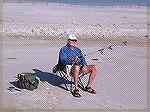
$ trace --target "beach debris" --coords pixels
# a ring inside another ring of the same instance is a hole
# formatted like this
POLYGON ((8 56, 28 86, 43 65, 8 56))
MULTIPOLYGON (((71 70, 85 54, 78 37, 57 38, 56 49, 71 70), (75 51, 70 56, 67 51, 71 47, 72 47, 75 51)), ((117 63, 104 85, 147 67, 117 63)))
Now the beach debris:
POLYGON ((34 29, 32 29, 32 33, 34 33, 34 29))
POLYGON ((112 46, 109 46, 108 49, 112 50, 112 46))
POLYGON ((94 61, 98 61, 98 59, 94 58, 95 59, 91 59, 94 61))
POLYGON ((16 60, 18 59, 16 58, 6 58, 4 59, 16 60))
POLYGON ((44 89, 49 90, 48 86, 47 88, 44 89))
POLYGON ((120 105, 120 109, 123 109, 122 105, 121 107, 120 105))
POLYGON ((123 44, 126 45, 127 45, 127 41, 124 41, 123 44))
POLYGON ((105 35, 102 35, 102 38, 105 38, 105 35))
POLYGON ((55 95, 53 98, 56 99, 55 95))
POLYGON ((148 38, 148 35, 143 36, 146 38, 148 38))
POLYGON ((103 50, 105 49, 102 49, 98 50, 101 54, 103 54, 103 50))

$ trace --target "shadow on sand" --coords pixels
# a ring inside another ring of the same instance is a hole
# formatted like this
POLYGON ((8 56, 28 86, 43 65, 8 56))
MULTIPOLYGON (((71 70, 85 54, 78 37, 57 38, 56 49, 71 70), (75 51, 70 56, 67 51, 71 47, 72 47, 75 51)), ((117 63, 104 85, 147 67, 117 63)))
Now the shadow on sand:
POLYGON ((52 73, 46 72, 44 72, 38 69, 32 69, 35 73, 38 78, 41 80, 39 81, 45 82, 45 81, 54 86, 56 86, 63 89, 68 90, 67 88, 62 85, 66 84, 70 84, 71 83, 67 80, 63 78, 62 78, 59 76, 52 73))
MULTIPOLYGON (((54 86, 56 86, 65 90, 69 90, 63 85, 67 84, 69 84, 71 83, 67 80, 59 76, 52 73, 46 72, 44 72, 38 69, 32 69, 35 73, 37 77, 38 77, 40 81, 44 82, 48 82, 50 84, 54 86)), ((17 82, 18 81, 13 81, 9 83, 16 87, 19 88, 17 82)))

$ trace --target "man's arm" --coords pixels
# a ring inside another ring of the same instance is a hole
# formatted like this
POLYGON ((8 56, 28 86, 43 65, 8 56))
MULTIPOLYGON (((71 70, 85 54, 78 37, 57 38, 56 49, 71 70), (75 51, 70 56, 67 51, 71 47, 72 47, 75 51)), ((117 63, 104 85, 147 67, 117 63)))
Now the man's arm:
POLYGON ((68 59, 67 53, 70 53, 68 52, 63 49, 61 49, 59 53, 59 55, 61 63, 63 63, 65 65, 71 65, 75 63, 74 59, 75 61, 75 58, 73 57, 70 59, 68 59))
POLYGON ((83 55, 81 50, 80 49, 80 54, 79 58, 80 58, 82 66, 83 65, 87 65, 87 63, 84 56, 83 55))

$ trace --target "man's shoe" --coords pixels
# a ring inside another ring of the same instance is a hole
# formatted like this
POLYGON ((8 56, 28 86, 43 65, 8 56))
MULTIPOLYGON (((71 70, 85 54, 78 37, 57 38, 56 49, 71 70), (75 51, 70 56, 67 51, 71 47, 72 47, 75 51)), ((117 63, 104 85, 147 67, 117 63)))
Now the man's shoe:
POLYGON ((73 93, 74 97, 81 97, 80 93, 79 95, 79 90, 77 89, 75 89, 73 93))
POLYGON ((85 90, 86 91, 92 94, 96 94, 97 92, 93 89, 91 87, 87 87, 86 85, 85 90))

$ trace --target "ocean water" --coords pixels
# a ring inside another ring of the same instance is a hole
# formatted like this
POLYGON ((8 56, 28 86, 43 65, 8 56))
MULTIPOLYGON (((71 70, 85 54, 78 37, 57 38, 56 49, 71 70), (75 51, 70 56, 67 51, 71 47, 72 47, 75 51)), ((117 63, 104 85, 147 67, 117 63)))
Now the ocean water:
POLYGON ((146 6, 150 6, 150 4, 149 0, 3 0, 3 2, 11 2, 9 1, 13 2, 11 1, 20 2, 18 3, 23 2, 36 2, 34 3, 38 2, 53 3, 60 3, 72 5, 79 5, 94 6, 106 6, 121 5, 139 5, 146 6))
MULTIPOLYGON (((57 3, 74 4, 72 5, 95 5, 93 6, 97 5, 95 6, 105 5, 109 5, 107 6, 114 5, 142 5, 147 6, 149 4, 149 0, 45 0, 46 2, 57 3)), ((38 1, 42 1, 44 0, 40 0, 38 1)), ((33 0, 36 1, 38 0, 33 0)))

